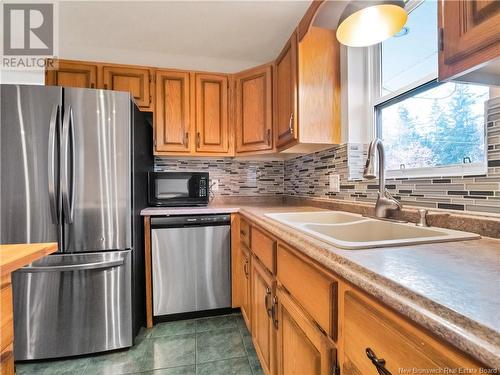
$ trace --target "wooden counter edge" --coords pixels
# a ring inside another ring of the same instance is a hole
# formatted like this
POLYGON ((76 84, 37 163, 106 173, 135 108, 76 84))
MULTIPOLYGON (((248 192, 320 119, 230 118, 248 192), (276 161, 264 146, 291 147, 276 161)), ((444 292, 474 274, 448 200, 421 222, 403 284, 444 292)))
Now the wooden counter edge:
POLYGON ((144 248, 145 252, 145 272, 146 306, 146 320, 147 328, 153 328, 152 296, 152 271, 151 248, 151 231, 150 222, 151 224, 150 216, 144 216, 144 238, 145 244, 144 248))
POLYGON ((20 268, 56 251, 58 248, 58 243, 32 243, 30 244, 14 244, 0 245, 0 278, 20 268))

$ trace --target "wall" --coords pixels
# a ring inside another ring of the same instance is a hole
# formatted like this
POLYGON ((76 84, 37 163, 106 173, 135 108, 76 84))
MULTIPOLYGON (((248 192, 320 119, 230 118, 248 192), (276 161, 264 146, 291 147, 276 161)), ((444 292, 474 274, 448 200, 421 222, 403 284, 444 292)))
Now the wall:
MULTIPOLYGON (((401 200, 403 204, 426 207, 500 214, 500 112, 490 116, 487 128, 488 150, 488 171, 487 176, 401 179, 388 179, 385 186, 393 195, 401 200)), ((359 177, 363 167, 363 148, 358 145, 341 145, 327 150, 285 161, 284 195, 330 198, 349 200, 374 202, 377 196, 378 180, 371 182, 350 180, 350 177, 359 177), (339 174, 341 179, 340 193, 329 193, 329 174, 339 174)))
POLYGON ((155 171, 209 171, 211 181, 216 179, 219 180, 219 188, 215 195, 218 196, 273 196, 282 195, 284 186, 283 182, 284 162, 280 160, 240 160, 228 158, 216 159, 176 159, 157 157, 155 159, 155 171))
POLYGON ((43 70, 33 71, 7 70, 0 69, 0 84, 25 84, 44 85, 45 81, 45 75, 43 70))

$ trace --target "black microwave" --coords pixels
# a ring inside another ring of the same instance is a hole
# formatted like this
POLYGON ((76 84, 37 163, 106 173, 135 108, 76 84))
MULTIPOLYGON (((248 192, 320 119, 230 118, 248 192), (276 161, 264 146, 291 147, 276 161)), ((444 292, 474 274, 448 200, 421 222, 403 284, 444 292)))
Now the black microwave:
POLYGON ((149 196, 149 205, 154 206, 204 206, 208 204, 209 198, 209 174, 206 172, 149 172, 148 186, 149 196))

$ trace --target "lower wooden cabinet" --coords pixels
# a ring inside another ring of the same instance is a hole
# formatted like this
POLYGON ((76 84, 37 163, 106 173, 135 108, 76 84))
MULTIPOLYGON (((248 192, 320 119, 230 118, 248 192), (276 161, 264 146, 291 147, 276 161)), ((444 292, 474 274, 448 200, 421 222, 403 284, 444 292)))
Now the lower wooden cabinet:
POLYGON ((336 364, 336 353, 333 345, 327 337, 304 313, 301 309, 283 289, 278 287, 276 292, 277 306, 276 320, 277 330, 277 375, 328 375, 335 374, 336 364))
POLYGON ((1 334, 0 347, 0 375, 10 375, 14 374, 13 340, 13 314, 12 287, 10 273, 1 279, 0 284, 0 330, 1 334))
MULTIPOLYGON (((252 339, 265 375, 361 375, 398 374, 405 368, 410 372, 414 369, 464 369, 461 373, 479 373, 481 364, 449 344, 438 339, 430 332, 420 327, 357 288, 281 240, 275 238, 257 225, 242 219, 237 222, 243 224, 235 229, 242 253, 240 267, 246 270, 250 258, 250 276, 251 290, 241 303, 243 317, 246 321, 250 313, 252 339), (242 241, 251 245, 249 250, 242 241)), ((241 281, 242 285, 248 282, 248 276, 241 281)))
POLYGON ((273 304, 273 291, 274 283, 271 274, 262 266, 258 260, 253 259, 251 266, 252 271, 251 278, 252 285, 251 296, 251 305, 252 321, 251 325, 253 342, 263 370, 266 375, 274 374, 275 362, 274 348, 275 342, 274 338, 273 311, 272 302, 273 304))
POLYGON ((249 250, 245 249, 244 245, 240 245, 240 275, 242 275, 239 287, 241 291, 241 312, 244 320, 249 330, 251 329, 251 281, 250 277, 251 267, 251 256, 249 250))
POLYGON ((413 369, 428 369, 432 371, 446 368, 453 369, 475 369, 479 374, 479 368, 477 364, 469 360, 455 350, 439 342, 393 313, 353 290, 347 290, 344 294, 343 328, 344 332, 343 343, 344 347, 342 375, 378 375, 383 368, 393 374, 397 374, 406 369, 410 374, 413 369), (380 372, 375 364, 379 362, 380 372))

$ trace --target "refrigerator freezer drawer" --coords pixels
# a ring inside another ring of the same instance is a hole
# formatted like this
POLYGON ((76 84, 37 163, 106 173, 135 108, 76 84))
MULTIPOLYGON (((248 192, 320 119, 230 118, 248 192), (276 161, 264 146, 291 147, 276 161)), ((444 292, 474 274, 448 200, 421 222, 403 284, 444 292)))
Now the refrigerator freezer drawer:
POLYGON ((131 303, 131 250, 96 253, 51 255, 13 273, 15 328, 14 352, 16 360, 42 359, 78 355, 127 347, 132 345, 131 303))
POLYGON ((155 316, 231 307, 230 242, 230 228, 227 224, 217 226, 196 226, 177 228, 152 228, 153 312, 155 316))

